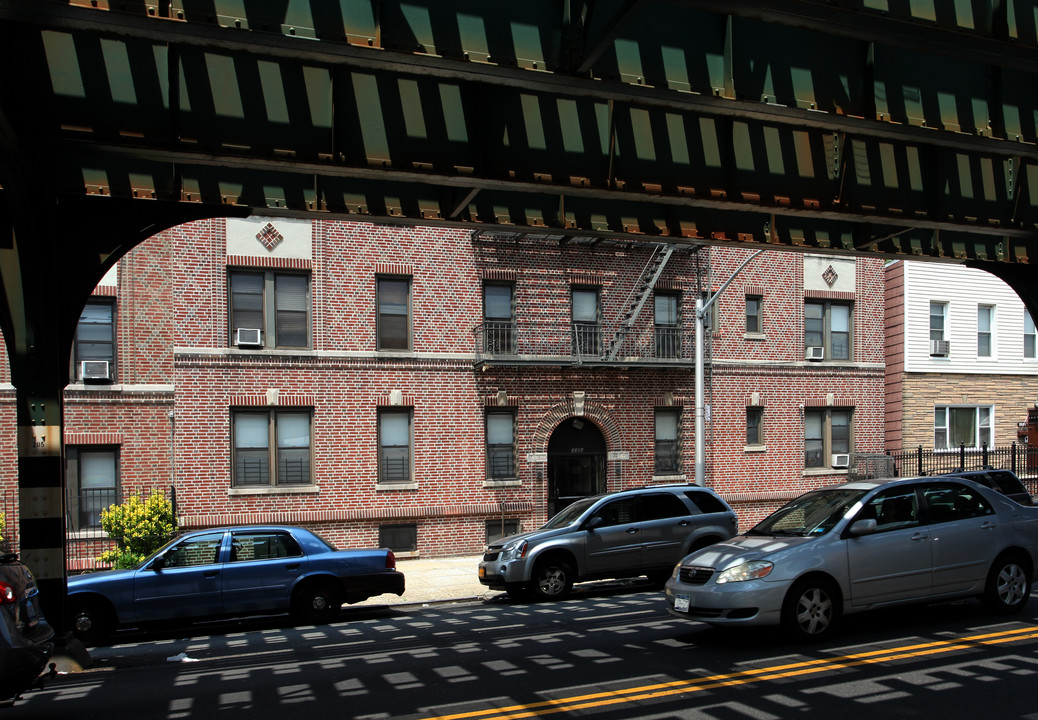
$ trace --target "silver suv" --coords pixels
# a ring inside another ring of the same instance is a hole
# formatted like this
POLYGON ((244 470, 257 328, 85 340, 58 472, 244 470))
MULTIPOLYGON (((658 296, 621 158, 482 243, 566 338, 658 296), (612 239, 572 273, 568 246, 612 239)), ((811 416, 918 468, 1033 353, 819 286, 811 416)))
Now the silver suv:
POLYGON ((688 553, 734 536, 737 529, 737 518, 732 508, 713 491, 696 485, 660 485, 583 498, 568 506, 538 530, 506 537, 488 546, 478 570, 480 582, 493 589, 506 590, 511 597, 524 597, 528 592, 538 599, 561 599, 569 593, 574 582, 593 579, 644 576, 662 585, 671 574, 675 565, 688 553))

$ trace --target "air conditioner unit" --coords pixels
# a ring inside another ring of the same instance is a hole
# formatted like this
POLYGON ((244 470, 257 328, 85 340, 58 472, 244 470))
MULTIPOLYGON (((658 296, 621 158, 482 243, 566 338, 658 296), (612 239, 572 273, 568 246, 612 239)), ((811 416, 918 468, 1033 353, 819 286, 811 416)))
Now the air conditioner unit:
POLYGON ((238 328, 236 331, 236 337, 235 344, 239 347, 262 347, 261 334, 261 329, 255 328, 238 328))
POLYGON ((950 342, 946 340, 931 340, 930 345, 930 355, 935 356, 948 357, 950 350, 950 342))
POLYGON ((80 379, 84 381, 106 381, 110 380, 109 361, 103 361, 93 360, 91 361, 81 361, 80 368, 80 379))
POLYGON ((847 468, 850 463, 850 454, 832 454, 831 459, 831 468, 847 468))
POLYGON ((824 346, 810 346, 806 347, 805 356, 805 360, 818 361, 824 360, 824 346))

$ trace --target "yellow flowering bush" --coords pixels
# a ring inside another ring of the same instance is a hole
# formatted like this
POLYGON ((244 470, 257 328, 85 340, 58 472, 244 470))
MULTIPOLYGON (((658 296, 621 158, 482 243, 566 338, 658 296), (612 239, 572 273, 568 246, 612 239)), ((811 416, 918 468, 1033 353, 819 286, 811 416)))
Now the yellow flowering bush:
POLYGON ((143 503, 138 496, 133 496, 121 504, 113 505, 102 511, 101 526, 111 540, 115 540, 116 548, 103 552, 99 559, 102 563, 111 563, 114 568, 133 568, 173 536, 177 526, 171 502, 160 491, 154 491, 143 503))

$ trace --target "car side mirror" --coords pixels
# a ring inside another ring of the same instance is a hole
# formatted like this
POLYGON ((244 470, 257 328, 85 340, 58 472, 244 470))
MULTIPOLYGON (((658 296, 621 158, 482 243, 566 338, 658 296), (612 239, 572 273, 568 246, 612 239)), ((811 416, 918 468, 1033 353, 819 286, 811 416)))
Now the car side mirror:
POLYGON ((594 516, 586 522, 585 528, 589 531, 593 531, 604 524, 604 518, 600 516, 594 516))
POLYGON ((875 533, 878 527, 876 519, 870 518, 858 520, 852 523, 848 530, 848 534, 853 537, 868 535, 875 533))
POLYGON ((149 569, 156 571, 160 570, 164 568, 166 564, 166 560, 164 555, 160 555, 155 558, 150 564, 149 569))

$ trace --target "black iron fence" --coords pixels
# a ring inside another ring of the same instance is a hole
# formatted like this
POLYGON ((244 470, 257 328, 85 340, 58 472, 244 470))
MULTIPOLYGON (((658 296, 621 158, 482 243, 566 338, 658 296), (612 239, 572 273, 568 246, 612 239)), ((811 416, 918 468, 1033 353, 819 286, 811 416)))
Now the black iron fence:
MULTIPOLYGON (((89 490, 77 495, 70 494, 67 499, 68 516, 67 521, 66 563, 69 572, 73 573, 108 568, 112 563, 100 560, 103 553, 113 550, 117 547, 103 530, 100 523, 101 512, 109 506, 128 501, 134 494, 143 504, 157 489, 143 489, 134 493, 120 493, 112 488, 103 491, 89 490)), ((171 487, 162 491, 172 505, 175 518, 177 513, 175 489, 171 487)), ((170 537, 151 538, 150 544, 157 547, 168 541, 170 537)))
POLYGON ((928 450, 919 445, 916 449, 884 454, 855 454, 849 474, 852 479, 862 479, 888 477, 908 477, 938 475, 961 471, 993 468, 1010 470, 1019 476, 1032 494, 1038 494, 1038 447, 1014 443, 1008 446, 973 449, 962 446, 954 450, 928 450))

